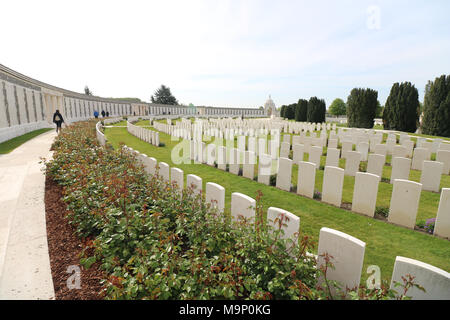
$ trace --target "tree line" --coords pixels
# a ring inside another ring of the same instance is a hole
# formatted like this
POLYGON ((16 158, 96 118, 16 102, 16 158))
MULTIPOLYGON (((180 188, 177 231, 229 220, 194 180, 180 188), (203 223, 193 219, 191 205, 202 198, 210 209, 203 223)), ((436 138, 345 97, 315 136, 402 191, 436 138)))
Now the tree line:
MULTIPOLYGON (((351 90, 346 102, 338 98, 333 101, 328 111, 331 115, 347 115, 348 127, 365 128, 373 128, 375 118, 382 118, 384 129, 408 132, 415 132, 420 125, 419 119, 422 113, 422 133, 437 136, 450 137, 450 76, 442 75, 433 81, 429 81, 425 88, 425 95, 423 105, 419 102, 419 96, 417 88, 409 82, 394 83, 384 107, 379 104, 377 91, 369 88, 355 88, 351 90)), ((312 122, 324 122, 326 113, 325 100, 313 97, 308 100, 301 99, 296 103, 282 106, 280 110, 280 116, 290 120, 312 122)))

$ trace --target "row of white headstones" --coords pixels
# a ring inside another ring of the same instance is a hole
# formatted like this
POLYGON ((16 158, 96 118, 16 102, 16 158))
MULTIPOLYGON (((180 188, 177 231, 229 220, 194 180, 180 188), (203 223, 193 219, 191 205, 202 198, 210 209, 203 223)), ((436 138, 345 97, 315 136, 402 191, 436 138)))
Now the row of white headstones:
MULTIPOLYGON (((221 138, 210 144, 196 140, 183 140, 179 145, 189 157, 182 160, 172 159, 175 164, 192 160, 198 163, 205 163, 212 166, 217 163, 219 169, 225 170, 229 164, 229 172, 238 175, 242 164, 242 175, 247 178, 254 179, 255 173, 255 165, 259 159, 257 178, 258 182, 270 185, 270 174, 277 174, 276 187, 286 191, 291 191, 292 164, 298 164, 297 194, 310 198, 314 198, 315 177, 323 152, 323 147, 294 143, 293 148, 293 160, 288 158, 290 150, 290 135, 284 135, 280 150, 280 159, 277 153, 265 154, 266 139, 262 138, 258 139, 259 158, 256 152, 256 138, 248 137, 248 149, 246 152, 246 136, 238 136, 238 148, 229 148, 220 145, 221 138), (303 161, 303 153, 309 153, 309 162, 303 161)), ((369 149, 366 142, 359 142, 357 149, 364 149, 368 161, 367 172, 358 172, 360 163, 364 155, 358 151, 348 151, 347 147, 351 141, 343 140, 343 156, 346 160, 344 169, 339 168, 339 162, 341 150, 337 148, 337 139, 329 139, 323 182, 322 201, 326 203, 340 207, 342 203, 342 198, 344 175, 355 176, 355 181, 352 205, 352 211, 373 217, 375 213, 379 184, 385 162, 387 149, 386 145, 378 143, 375 146, 375 153, 367 155, 369 149), (385 150, 384 154, 379 149, 385 150), (362 144, 367 146, 361 148, 362 144)), ((393 151, 392 170, 390 182, 393 186, 389 211, 388 221, 414 230, 422 190, 439 192, 441 176, 443 172, 444 163, 437 161, 427 161, 425 157, 418 156, 415 149, 413 160, 405 157, 398 157, 396 153, 396 147, 406 149, 402 146, 394 146, 393 151), (420 157, 423 169, 420 183, 408 180, 412 163, 417 163, 420 157)), ((434 230, 434 234, 443 237, 450 238, 450 188, 443 188, 441 194, 434 230)), ((269 146, 272 151, 278 151, 278 139, 272 139, 269 146)), ((303 142, 310 137, 300 136, 293 136, 293 142, 303 142)), ((450 151, 439 150, 437 151, 447 155, 450 162, 450 151)), ((229 140, 234 147, 234 140, 229 140)), ((423 148, 429 156, 428 149, 423 148)), ((137 127, 141 131, 146 129, 137 127)), ((176 153, 172 153, 173 158, 176 153)))
MULTIPOLYGON (((320 230, 317 256, 310 255, 316 259, 318 267, 324 263, 322 255, 326 253, 332 256, 335 268, 328 271, 327 278, 339 282, 343 288, 355 288, 360 284, 365 252, 365 242, 339 231, 324 227, 320 230)), ((395 289, 394 282, 402 282, 402 276, 409 274, 415 277, 416 282, 425 288, 426 292, 413 288, 408 291, 408 295, 415 299, 450 299, 450 274, 445 271, 431 265, 409 258, 398 256, 397 255, 391 280, 391 288, 395 289)), ((155 159, 125 146, 126 150, 135 155, 143 165, 150 177, 157 175, 166 182, 172 184, 176 191, 182 194, 185 180, 184 173, 180 168, 170 167, 166 162, 159 162, 155 159)), ((284 237, 297 241, 300 230, 300 218, 293 214, 280 208, 270 207, 267 212, 267 221, 275 227, 274 221, 281 216, 287 217, 283 226, 284 237)), ((241 215, 249 220, 255 219, 256 200, 244 194, 236 192, 231 194, 231 218, 236 219, 241 215)), ((225 209, 225 188, 215 183, 207 182, 204 195, 204 201, 215 207, 219 212, 223 213, 225 209)), ((192 188, 196 194, 203 194, 203 182, 201 178, 189 173, 186 177, 186 187, 192 188)), ((369 278, 368 285, 372 287, 379 287, 379 279, 375 279, 375 286, 371 283, 369 278)), ((368 271, 373 270, 373 266, 369 266, 368 271)))

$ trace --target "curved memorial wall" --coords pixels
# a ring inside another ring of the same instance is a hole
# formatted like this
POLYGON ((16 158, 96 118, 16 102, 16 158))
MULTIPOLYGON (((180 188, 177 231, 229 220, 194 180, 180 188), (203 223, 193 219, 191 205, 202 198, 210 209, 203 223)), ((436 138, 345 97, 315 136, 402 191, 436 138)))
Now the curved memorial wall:
POLYGON ((227 116, 264 117, 264 110, 251 108, 231 108, 197 107, 176 106, 145 103, 137 103, 86 95, 56 87, 31 78, 19 73, 0 64, 0 142, 2 142, 34 130, 47 127, 53 127, 52 118, 55 110, 59 109, 67 123, 93 118, 94 110, 109 112, 109 116, 146 115, 204 115, 227 116))

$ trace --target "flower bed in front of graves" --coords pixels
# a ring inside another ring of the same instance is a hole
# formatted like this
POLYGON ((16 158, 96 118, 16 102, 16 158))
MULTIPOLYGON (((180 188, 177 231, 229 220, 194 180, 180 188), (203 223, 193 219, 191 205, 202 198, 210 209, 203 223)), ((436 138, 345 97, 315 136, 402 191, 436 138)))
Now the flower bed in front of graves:
MULTIPOLYGON (((335 283, 326 279, 326 271, 332 267, 332 257, 325 256, 327 263, 316 270, 314 259, 307 257, 313 245, 308 237, 299 238, 299 245, 293 247, 291 240, 282 239, 281 225, 284 221, 278 221, 279 228, 273 230, 263 224, 262 193, 258 192, 256 209, 257 217, 255 224, 245 221, 231 222, 228 216, 219 214, 189 189, 185 189, 181 198, 174 186, 164 182, 157 175, 150 178, 136 159, 121 148, 115 150, 109 146, 101 147, 96 140, 94 121, 72 124, 55 139, 53 160, 46 163, 46 175, 63 187, 63 199, 67 206, 66 219, 86 245, 80 263, 86 268, 97 262, 106 275, 102 283, 105 296, 110 299, 323 299, 340 298, 346 294, 353 299, 385 299, 394 297, 394 292, 385 288, 372 290, 362 287, 357 290, 344 292, 339 290, 331 296, 335 283), (327 281, 322 287, 317 286, 317 280, 321 277, 327 281)), ((403 284, 404 288, 414 284, 410 279, 403 284)))

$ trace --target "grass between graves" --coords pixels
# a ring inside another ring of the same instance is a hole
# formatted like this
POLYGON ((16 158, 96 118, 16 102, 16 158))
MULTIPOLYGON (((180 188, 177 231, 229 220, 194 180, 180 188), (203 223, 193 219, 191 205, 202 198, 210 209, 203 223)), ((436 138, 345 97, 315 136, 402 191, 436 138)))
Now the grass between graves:
POLYGON ((7 154, 14 150, 16 148, 28 141, 41 134, 55 129, 47 128, 42 128, 25 134, 6 141, 1 143, 0 144, 0 154, 7 154))
MULTIPOLYGON (((366 272, 368 265, 378 265, 381 270, 382 278, 390 281, 396 256, 402 256, 418 260, 435 266, 447 271, 450 269, 450 241, 423 233, 397 226, 378 220, 364 216, 291 193, 261 184, 241 176, 237 176, 203 164, 174 164, 171 159, 172 148, 176 145, 177 141, 172 141, 169 135, 160 132, 160 141, 164 143, 165 147, 156 147, 142 141, 128 133, 126 128, 116 127, 118 128, 105 128, 105 133, 109 142, 116 148, 121 142, 143 153, 156 158, 159 162, 163 161, 184 171, 185 183, 187 174, 195 174, 203 179, 203 189, 208 181, 222 185, 226 190, 226 211, 229 212, 232 192, 239 192, 254 198, 258 190, 262 190, 264 210, 272 206, 287 210, 299 216, 301 220, 300 232, 309 236, 318 241, 319 232, 322 227, 332 228, 356 237, 366 243, 366 248, 362 278, 364 282, 368 276, 366 272)), ((349 188, 353 188, 351 179, 346 178, 345 185, 349 188)), ((322 178, 318 176, 316 182, 322 182, 322 178)), ((148 126, 148 121, 139 124, 148 126)), ((127 124, 123 122, 115 125, 117 126, 127 124)), ((345 191, 344 202, 348 196, 345 191)))

